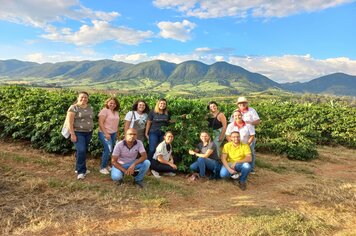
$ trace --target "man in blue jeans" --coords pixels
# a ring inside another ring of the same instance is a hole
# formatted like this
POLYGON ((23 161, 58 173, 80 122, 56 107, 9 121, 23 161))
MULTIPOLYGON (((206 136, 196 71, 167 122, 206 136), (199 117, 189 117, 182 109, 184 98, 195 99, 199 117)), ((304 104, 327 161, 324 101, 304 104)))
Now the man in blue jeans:
POLYGON ((223 164, 223 166, 220 171, 221 178, 228 178, 230 177, 235 179, 234 184, 238 185, 241 190, 246 190, 247 177, 251 170, 251 165, 250 163, 252 159, 251 154, 250 146, 248 144, 244 144, 240 142, 240 135, 238 131, 232 131, 230 137, 231 141, 225 144, 223 148, 221 156, 221 160, 223 164))
POLYGON ((125 139, 116 144, 112 156, 112 165, 111 178, 119 185, 123 184, 123 179, 124 175, 130 175, 134 176, 134 184, 142 189, 144 187, 143 183, 143 179, 150 166, 150 161, 147 160, 147 154, 144 148, 142 141, 137 140, 137 132, 135 128, 131 128, 126 131, 125 139), (137 158, 140 153, 140 158, 137 158))

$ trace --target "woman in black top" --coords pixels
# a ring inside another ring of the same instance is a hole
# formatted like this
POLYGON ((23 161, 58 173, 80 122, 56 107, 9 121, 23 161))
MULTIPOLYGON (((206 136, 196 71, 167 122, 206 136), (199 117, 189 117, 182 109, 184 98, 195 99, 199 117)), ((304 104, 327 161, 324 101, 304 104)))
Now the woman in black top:
POLYGON ((210 101, 212 102, 209 102, 207 107, 210 112, 209 112, 207 120, 208 120, 208 127, 213 129, 213 142, 216 144, 217 148, 217 152, 219 156, 220 154, 220 146, 222 142, 224 139, 227 126, 227 122, 226 118, 224 114, 218 110, 218 104, 214 101, 210 101))
POLYGON ((149 142, 149 148, 148 159, 151 161, 156 148, 161 141, 162 143, 164 136, 164 131, 162 131, 162 127, 167 126, 169 125, 170 119, 170 115, 167 108, 167 102, 164 98, 160 98, 157 102, 154 109, 150 111, 146 125, 146 129, 145 134, 149 142))

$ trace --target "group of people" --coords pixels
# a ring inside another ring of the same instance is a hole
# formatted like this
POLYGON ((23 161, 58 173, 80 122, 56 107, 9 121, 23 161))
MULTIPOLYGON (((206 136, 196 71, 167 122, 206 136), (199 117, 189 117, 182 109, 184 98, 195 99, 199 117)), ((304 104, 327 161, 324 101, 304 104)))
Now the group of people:
MULTIPOLYGON (((120 117, 118 111, 120 107, 119 101, 114 97, 110 97, 105 101, 104 106, 98 115, 99 125, 98 137, 103 145, 101 160, 100 173, 105 174, 111 174, 111 178, 119 185, 123 183, 124 175, 134 175, 134 183, 139 187, 144 188, 143 179, 149 169, 154 177, 161 178, 162 174, 172 176, 176 175, 178 160, 172 155, 173 151, 172 144, 174 137, 173 133, 169 131, 163 131, 172 121, 171 116, 167 108, 167 101, 162 98, 158 100, 154 108, 150 110, 148 104, 143 100, 139 100, 134 103, 131 110, 125 115, 123 140, 120 141, 119 126, 120 117), (144 140, 148 140, 148 153, 145 151, 144 140), (111 167, 109 162, 111 156, 111 167)), ((194 150, 188 150, 189 154, 198 158, 190 166, 191 173, 188 179, 206 179, 208 171, 211 179, 224 178, 231 178, 242 190, 246 190, 246 181, 249 173, 254 173, 255 156, 255 126, 261 122, 256 110, 248 106, 248 100, 244 97, 239 97, 237 101, 237 108, 229 120, 229 126, 225 114, 219 111, 217 103, 213 101, 208 103, 209 112, 207 116, 208 127, 213 130, 213 137, 206 130, 200 133, 200 142, 194 150), (226 143, 221 147, 225 139, 226 143)), ((75 103, 69 107, 67 112, 68 126, 70 137, 76 148, 76 167, 77 179, 84 179, 89 172, 86 167, 86 155, 89 143, 91 139, 94 126, 93 120, 94 112, 89 103, 89 96, 87 92, 80 92, 75 103)))

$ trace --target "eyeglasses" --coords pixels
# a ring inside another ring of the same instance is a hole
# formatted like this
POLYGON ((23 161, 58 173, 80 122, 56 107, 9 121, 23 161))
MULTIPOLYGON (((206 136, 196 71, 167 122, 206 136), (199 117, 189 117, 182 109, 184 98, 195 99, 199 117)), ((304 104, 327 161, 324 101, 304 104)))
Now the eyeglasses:
POLYGON ((135 133, 127 133, 127 135, 138 135, 135 133))

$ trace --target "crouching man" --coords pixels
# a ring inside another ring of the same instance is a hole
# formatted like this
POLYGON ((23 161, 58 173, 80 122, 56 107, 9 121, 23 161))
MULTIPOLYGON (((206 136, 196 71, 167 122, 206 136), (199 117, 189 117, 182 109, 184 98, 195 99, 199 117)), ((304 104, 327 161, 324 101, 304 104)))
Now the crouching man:
POLYGON ((125 139, 116 144, 112 156, 112 165, 111 178, 119 185, 123 184, 123 179, 124 175, 130 175, 134 176, 134 184, 139 187, 144 188, 143 179, 150 166, 150 161, 147 160, 147 154, 141 141, 137 139, 137 132, 135 128, 131 128, 126 131, 125 139), (140 158, 137 159, 138 154, 140 154, 140 158))
POLYGON ((221 167, 220 174, 221 178, 231 178, 235 179, 233 184, 237 184, 241 190, 246 190, 246 185, 247 177, 251 170, 251 166, 249 162, 252 160, 250 148, 248 144, 244 144, 240 142, 240 134, 236 131, 232 131, 230 137, 231 141, 225 144, 221 156, 221 160, 223 164, 222 169, 221 167))

